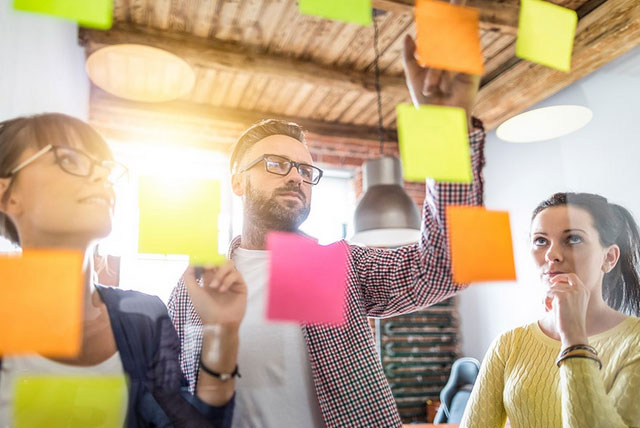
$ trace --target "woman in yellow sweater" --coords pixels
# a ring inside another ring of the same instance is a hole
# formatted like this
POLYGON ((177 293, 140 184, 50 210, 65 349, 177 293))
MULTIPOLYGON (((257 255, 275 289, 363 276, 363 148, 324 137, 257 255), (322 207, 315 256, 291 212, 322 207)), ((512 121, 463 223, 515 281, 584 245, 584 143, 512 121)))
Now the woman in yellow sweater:
POLYGON ((640 285, 638 268, 640 259, 640 238, 635 220, 627 210, 598 195, 557 193, 534 209, 530 237, 531 251, 542 281, 546 288, 546 316, 532 324, 509 331, 495 340, 487 353, 460 427, 473 428, 503 428, 508 417, 512 428, 607 428, 640 427, 640 318, 640 285))

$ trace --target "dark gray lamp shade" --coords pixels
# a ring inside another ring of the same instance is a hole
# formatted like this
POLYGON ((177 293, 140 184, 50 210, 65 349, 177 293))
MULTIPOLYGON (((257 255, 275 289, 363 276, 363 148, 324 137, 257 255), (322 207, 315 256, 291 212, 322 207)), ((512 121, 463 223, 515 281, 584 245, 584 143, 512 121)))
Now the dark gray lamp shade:
POLYGON ((416 205, 403 188, 402 172, 400 160, 396 157, 385 156, 364 162, 363 169, 363 189, 364 193, 357 204, 354 217, 354 223, 355 235, 350 239, 352 243, 375 247, 395 247, 416 242, 420 235, 421 217, 416 205))

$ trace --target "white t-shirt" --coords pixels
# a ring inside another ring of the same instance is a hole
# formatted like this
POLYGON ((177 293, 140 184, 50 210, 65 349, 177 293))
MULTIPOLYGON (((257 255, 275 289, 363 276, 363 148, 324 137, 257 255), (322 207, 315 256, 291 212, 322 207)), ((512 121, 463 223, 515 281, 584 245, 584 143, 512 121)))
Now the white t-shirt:
POLYGON ((232 427, 272 427, 276 428, 301 427, 325 427, 313 384, 307 348, 300 326, 293 323, 275 323, 265 321, 266 286, 268 278, 268 251, 250 250, 237 248, 232 257, 238 271, 242 274, 248 289, 247 310, 239 331, 240 340, 238 362, 241 378, 236 378, 236 401, 232 427))
MULTIPOLYGON (((14 384, 20 376, 31 375, 108 376, 123 375, 125 371, 118 351, 113 356, 94 366, 75 366, 59 363, 36 354, 27 356, 7 356, 2 358, 2 367, 0 371, 0 428, 8 428, 14 426, 11 420, 12 408, 12 403, 14 384)), ((128 397, 123 397, 123 405, 125 410, 128 397)), ((123 412, 121 425, 125 423, 126 412, 123 412)))

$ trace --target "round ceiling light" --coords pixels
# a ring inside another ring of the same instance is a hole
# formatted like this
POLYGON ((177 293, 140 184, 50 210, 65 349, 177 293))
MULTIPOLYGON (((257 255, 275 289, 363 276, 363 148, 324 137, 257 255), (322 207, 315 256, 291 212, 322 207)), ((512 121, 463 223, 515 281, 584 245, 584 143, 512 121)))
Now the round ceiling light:
POLYGON ((531 110, 520 114, 504 122, 497 128, 496 135, 501 139, 508 142, 521 143, 535 142, 548 140, 560 137, 571 133, 580 129, 590 122, 593 116, 592 111, 587 107, 575 105, 558 105, 531 110))
POLYGON ((121 44, 102 48, 92 53, 86 61, 86 70, 93 83, 111 94, 127 99, 146 102, 162 102, 179 98, 189 93, 195 82, 195 73, 187 62, 175 55, 164 50, 143 45, 131 44, 121 44))

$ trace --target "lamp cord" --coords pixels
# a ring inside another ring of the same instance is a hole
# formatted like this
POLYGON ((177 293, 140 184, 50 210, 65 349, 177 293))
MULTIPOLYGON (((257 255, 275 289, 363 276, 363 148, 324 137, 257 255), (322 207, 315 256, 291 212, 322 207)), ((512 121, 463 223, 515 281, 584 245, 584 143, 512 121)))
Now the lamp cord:
POLYGON ((379 31, 376 19, 375 12, 373 17, 374 37, 374 48, 375 56, 374 60, 375 78, 375 87, 377 98, 378 126, 378 132, 380 148, 380 154, 383 155, 384 133, 382 110, 381 88, 380 85, 379 50, 379 31))

